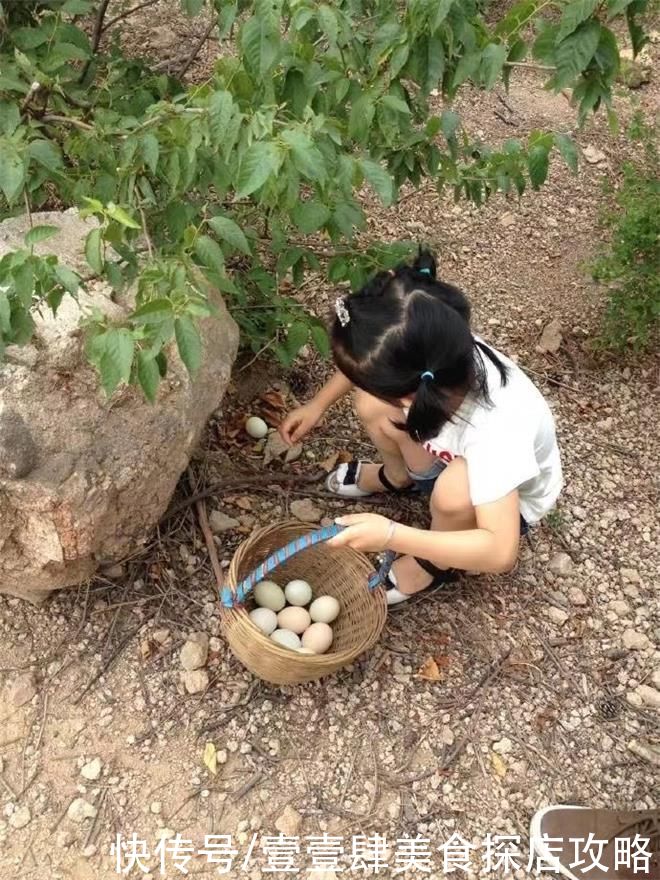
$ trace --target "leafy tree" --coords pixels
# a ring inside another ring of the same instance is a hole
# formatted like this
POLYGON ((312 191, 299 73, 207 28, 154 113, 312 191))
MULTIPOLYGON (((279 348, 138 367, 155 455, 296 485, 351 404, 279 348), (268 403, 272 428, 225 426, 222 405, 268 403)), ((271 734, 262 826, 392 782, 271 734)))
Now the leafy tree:
MULTIPOLYGON (((186 367, 194 372, 202 354, 196 320, 212 311, 199 274, 225 293, 248 342, 256 352, 269 345, 286 364, 309 339, 323 352, 329 347, 323 326, 286 293, 290 285, 300 285, 307 270, 325 271, 331 281, 359 285, 373 268, 396 264, 408 246, 376 244, 357 251, 351 240, 366 223, 358 192, 367 185, 386 206, 395 203, 401 185, 429 180, 479 204, 495 193, 538 189, 546 179, 551 152, 557 151, 574 171, 578 165, 575 146, 564 133, 534 131, 525 142, 511 138, 498 148, 471 139, 450 102, 468 80, 486 90, 509 80, 517 65, 543 68, 550 90, 570 90, 580 122, 602 105, 609 111, 620 58, 612 22, 624 15, 635 52, 645 41, 639 22, 647 0, 520 0, 491 28, 476 0, 327 0, 213 0, 180 0, 187 15, 208 11, 221 48, 213 73, 205 83, 187 88, 145 61, 125 58, 114 40, 107 51, 99 52, 101 37, 150 0, 143 0, 109 18, 106 0, 0 0, 0 217, 52 205, 76 206, 99 223, 86 239, 86 258, 94 274, 105 277, 119 297, 136 284, 135 308, 121 325, 99 315, 87 320, 89 356, 109 394, 122 382, 138 383, 151 400, 166 369, 165 348, 173 338, 186 367), (435 115, 428 104, 431 93, 442 93, 445 109, 435 115)), ((24 343, 32 335, 34 310, 46 305, 55 311, 64 295, 76 295, 80 279, 53 257, 39 258, 32 247, 54 231, 37 226, 27 234, 24 248, 0 260, 0 343, 24 343)))

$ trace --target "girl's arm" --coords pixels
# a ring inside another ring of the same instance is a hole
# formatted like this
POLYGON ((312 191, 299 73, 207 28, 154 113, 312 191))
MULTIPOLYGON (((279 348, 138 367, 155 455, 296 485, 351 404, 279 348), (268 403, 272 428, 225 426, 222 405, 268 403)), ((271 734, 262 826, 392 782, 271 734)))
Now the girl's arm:
POLYGON ((476 528, 462 531, 449 531, 445 532, 416 529, 397 523, 392 532, 392 522, 385 517, 373 514, 360 514, 338 518, 337 522, 348 527, 328 542, 330 546, 349 546, 364 552, 378 552, 388 548, 400 554, 409 554, 428 560, 440 568, 451 568, 496 573, 511 570, 517 558, 520 530, 520 518, 518 492, 514 491, 498 501, 476 507, 476 528))
POLYGON ((326 411, 338 400, 351 390, 353 384, 338 370, 325 384, 309 402, 297 408, 288 414, 279 427, 279 433, 285 441, 290 444, 296 443, 309 433, 321 419, 326 411))

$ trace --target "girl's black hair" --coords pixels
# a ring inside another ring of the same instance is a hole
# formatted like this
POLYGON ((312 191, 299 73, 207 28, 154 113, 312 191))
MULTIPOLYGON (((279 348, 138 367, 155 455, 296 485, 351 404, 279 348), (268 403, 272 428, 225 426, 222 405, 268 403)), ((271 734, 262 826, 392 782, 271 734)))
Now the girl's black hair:
POLYGON ((436 278, 436 261, 430 251, 421 249, 412 265, 401 264, 396 269, 377 273, 363 288, 342 299, 347 313, 335 319, 331 333, 334 356, 338 367, 357 387, 381 399, 392 402, 414 395, 404 428, 416 441, 425 441, 438 434, 443 425, 452 419, 456 406, 456 395, 471 392, 479 399, 491 404, 483 354, 497 367, 502 385, 507 383, 507 368, 490 348, 473 337, 470 327, 471 310, 467 298, 457 287, 436 278))

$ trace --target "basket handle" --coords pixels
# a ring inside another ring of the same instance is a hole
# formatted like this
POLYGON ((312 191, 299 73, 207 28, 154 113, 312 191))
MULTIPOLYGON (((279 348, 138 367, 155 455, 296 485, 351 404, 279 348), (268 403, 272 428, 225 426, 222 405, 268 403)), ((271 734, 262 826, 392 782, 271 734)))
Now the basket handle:
MULTIPOLYGON (((236 586, 235 591, 230 587, 224 587, 221 593, 221 604, 227 609, 244 603, 247 597, 256 584, 263 580, 265 576, 286 561, 309 547, 328 540, 340 533, 346 527, 334 524, 303 535, 277 550, 258 566, 236 586)), ((368 590, 373 591, 386 579, 395 557, 394 551, 386 551, 379 569, 371 575, 368 581, 368 590)))

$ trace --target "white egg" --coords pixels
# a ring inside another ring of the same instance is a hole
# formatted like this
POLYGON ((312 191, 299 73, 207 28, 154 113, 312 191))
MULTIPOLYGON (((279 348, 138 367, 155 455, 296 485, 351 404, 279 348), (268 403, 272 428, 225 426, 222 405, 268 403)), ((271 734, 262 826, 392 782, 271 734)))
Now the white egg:
POLYGON ((262 439, 268 434, 268 425, 264 420, 257 416, 253 416, 248 418, 245 424, 245 429, 249 436, 255 439, 262 439))
POLYGON ((278 625, 277 616, 273 610, 265 607, 260 607, 250 611, 249 616, 252 621, 264 634, 269 635, 274 632, 278 625))
POLYGON ((295 650, 299 649, 301 646, 301 642, 299 636, 295 633, 289 630, 283 629, 276 629, 270 637, 276 643, 283 647, 295 650))
POLYGON ((302 634, 302 646, 311 649, 314 653, 321 654, 328 650, 332 643, 333 639, 333 632, 330 626, 323 622, 315 622, 302 634))
POLYGON ((311 622, 310 614, 305 608, 293 606, 287 606, 277 614, 277 624, 279 628, 292 631, 297 634, 301 634, 310 626, 311 622))
POLYGON ((258 583, 254 589, 254 595, 255 601, 258 606, 270 609, 275 612, 280 611, 286 604, 284 593, 280 587, 272 581, 265 580, 258 583))
POLYGON ((331 596, 320 596, 313 601, 309 609, 309 613, 312 621, 317 622, 321 622, 329 624, 337 618, 340 612, 340 605, 337 599, 331 596))
POLYGON ((286 599, 291 605, 298 606, 303 606, 309 603, 312 598, 312 587, 304 580, 297 579, 289 582, 286 586, 284 591, 286 599))

